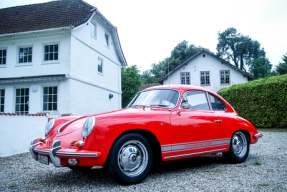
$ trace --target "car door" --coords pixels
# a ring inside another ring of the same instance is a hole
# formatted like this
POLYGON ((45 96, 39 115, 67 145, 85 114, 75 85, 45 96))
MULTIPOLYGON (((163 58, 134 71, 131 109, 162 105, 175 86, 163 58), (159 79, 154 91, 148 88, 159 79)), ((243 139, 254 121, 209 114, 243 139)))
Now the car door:
POLYGON ((221 147, 223 135, 223 129, 219 122, 216 114, 212 109, 210 105, 209 98, 207 93, 203 91, 187 91, 183 97, 182 102, 188 102, 190 108, 186 109, 181 109, 180 112, 173 112, 170 117, 171 125, 172 145, 171 147, 172 153, 175 158, 178 156, 180 157, 185 155, 187 156, 192 153, 198 153, 220 149, 221 147))

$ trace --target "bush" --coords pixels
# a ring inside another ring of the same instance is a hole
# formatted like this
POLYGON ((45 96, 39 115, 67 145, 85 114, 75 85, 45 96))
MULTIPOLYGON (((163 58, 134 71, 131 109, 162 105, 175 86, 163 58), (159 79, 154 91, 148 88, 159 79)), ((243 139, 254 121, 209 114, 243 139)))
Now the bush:
POLYGON ((229 87, 223 88, 218 91, 218 94, 222 96, 225 100, 229 102, 239 114, 241 116, 249 121, 256 127, 266 128, 279 127, 287 127, 287 75, 277 76, 264 78, 252 81, 242 84, 233 85, 229 87))

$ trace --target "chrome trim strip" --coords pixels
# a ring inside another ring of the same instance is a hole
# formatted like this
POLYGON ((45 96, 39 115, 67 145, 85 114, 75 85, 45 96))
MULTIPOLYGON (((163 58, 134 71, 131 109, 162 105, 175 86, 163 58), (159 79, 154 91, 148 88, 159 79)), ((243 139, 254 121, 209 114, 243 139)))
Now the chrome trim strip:
POLYGON ((222 149, 207 151, 200 152, 187 154, 172 156, 168 156, 163 159, 173 159, 183 157, 193 156, 197 155, 210 153, 217 152, 225 151, 227 149, 225 148, 222 149))
POLYGON ((58 129, 56 132, 56 134, 59 134, 63 128, 67 127, 66 126, 79 119, 89 116, 90 115, 85 115, 87 116, 82 116, 73 120, 66 123, 59 128, 58 129))
POLYGON ((42 150, 38 149, 33 149, 35 152, 40 153, 47 154, 48 156, 49 152, 49 151, 42 150))
POLYGON ((98 154, 96 153, 75 153, 61 152, 56 152, 56 155, 59 156, 69 156, 84 157, 98 157, 98 154))
POLYGON ((51 160, 55 167, 62 167, 61 163, 60 162, 60 158, 56 156, 56 152, 60 149, 61 149, 60 140, 55 140, 57 141, 54 141, 49 152, 49 157, 50 155, 51 160))

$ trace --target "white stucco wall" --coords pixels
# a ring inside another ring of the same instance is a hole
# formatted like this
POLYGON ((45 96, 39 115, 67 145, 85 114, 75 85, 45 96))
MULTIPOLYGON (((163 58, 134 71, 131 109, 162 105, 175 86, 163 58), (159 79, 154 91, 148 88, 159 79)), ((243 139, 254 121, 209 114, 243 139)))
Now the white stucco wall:
POLYGON ((203 71, 209 71, 210 73, 210 86, 202 86, 203 87, 210 90, 214 92, 216 92, 222 88, 228 86, 230 86, 234 84, 244 83, 248 81, 247 77, 244 77, 243 74, 237 71, 231 67, 226 64, 222 64, 219 60, 212 56, 206 53, 204 53, 199 55, 195 58, 191 60, 188 64, 183 66, 179 69, 169 76, 169 79, 165 79, 163 82, 164 85, 171 84, 181 84, 180 73, 183 72, 190 72, 190 84, 193 85, 197 86, 201 86, 200 82, 200 72, 203 71), (221 84, 220 81, 220 70, 230 70, 230 83, 228 84, 221 84), (203 54, 205 54, 205 57, 203 57, 203 54))
POLYGON ((47 117, 43 116, 8 116, 0 115, 0 145, 2 146, 0 152, 0 157, 21 153, 29 151, 29 146, 31 141, 36 138, 43 137, 44 135, 45 127, 48 121, 47 117))
POLYGON ((18 37, 12 37, 5 40, 1 39, 0 44, 0 48, 7 48, 7 57, 6 66, 0 65, 0 78, 16 77, 31 76, 48 75, 59 74, 64 74, 69 73, 70 69, 70 32, 66 32, 61 34, 41 35, 30 35, 22 38, 18 37), (44 44, 50 44, 48 43, 54 44, 52 43, 59 44, 59 60, 50 62, 44 62, 44 44), (19 47, 24 46, 33 47, 32 58, 32 63, 23 63, 19 64, 19 47))

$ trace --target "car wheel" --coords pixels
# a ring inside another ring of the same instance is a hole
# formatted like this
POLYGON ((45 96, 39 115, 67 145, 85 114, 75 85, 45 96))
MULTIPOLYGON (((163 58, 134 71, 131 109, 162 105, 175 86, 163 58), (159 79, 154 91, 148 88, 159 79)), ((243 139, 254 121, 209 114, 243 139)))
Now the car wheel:
POLYGON ((244 162, 247 158, 249 154, 249 150, 250 144, 249 138, 246 132, 238 131, 234 133, 231 139, 230 144, 229 151, 222 153, 225 159, 226 159, 231 163, 240 163, 244 162))
POLYGON ((231 163, 239 163, 244 162, 247 158, 249 154, 250 143, 248 135, 244 132, 240 131, 238 131, 234 133, 231 139, 230 144, 229 151, 223 153, 224 158, 228 160, 231 163))
POLYGON ((151 148, 149 143, 146 138, 139 134, 131 133, 119 138, 113 145, 110 152, 110 156, 108 166, 109 164, 109 169, 112 175, 117 182, 124 184, 133 184, 138 183, 145 179, 149 172, 152 166, 153 160, 153 156, 151 148))
POLYGON ((73 171, 80 171, 85 172, 91 170, 92 166, 70 166, 67 168, 69 168, 73 171))

